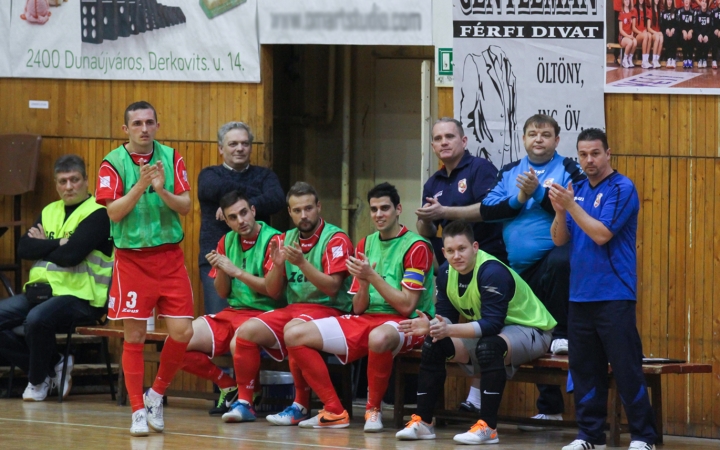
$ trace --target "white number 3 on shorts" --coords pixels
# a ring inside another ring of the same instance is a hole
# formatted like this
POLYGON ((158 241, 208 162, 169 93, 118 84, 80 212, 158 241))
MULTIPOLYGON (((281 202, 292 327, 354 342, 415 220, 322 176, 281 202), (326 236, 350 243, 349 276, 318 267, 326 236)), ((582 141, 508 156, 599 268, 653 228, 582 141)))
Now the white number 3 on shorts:
POLYGON ((137 293, 134 291, 130 291, 127 295, 129 299, 126 303, 126 308, 131 309, 135 308, 135 307, 137 303, 137 293))

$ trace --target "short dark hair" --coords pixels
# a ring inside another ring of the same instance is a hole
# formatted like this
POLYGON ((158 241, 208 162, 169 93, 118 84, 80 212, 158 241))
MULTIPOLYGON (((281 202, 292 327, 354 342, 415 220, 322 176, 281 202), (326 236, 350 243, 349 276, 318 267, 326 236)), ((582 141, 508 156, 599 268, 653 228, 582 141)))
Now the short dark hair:
POLYGON ((255 206, 253 204, 245 194, 244 190, 233 190, 224 195, 220 200, 219 203, 220 208, 224 211, 227 208, 242 200, 246 201, 249 207, 255 206))
POLYGON ((395 208, 400 204, 400 197, 398 192, 395 186, 387 182, 384 182, 377 185, 370 190, 367 195, 367 200, 368 202, 373 198, 389 197, 395 208))
POLYGON ((126 108, 124 115, 124 121, 126 126, 128 125, 129 117, 129 113, 133 111, 140 110, 149 109, 153 111, 154 117, 157 123, 157 114, 155 109, 149 102, 145 101, 139 101, 131 104, 126 108))
POLYGON ((86 167, 84 160, 80 156, 72 154, 67 154, 59 157, 56 161, 54 165, 54 174, 71 172, 76 171, 82 175, 83 179, 87 179, 86 167))
POLYGON ((217 134, 218 140, 218 145, 222 146, 224 139, 225 135, 230 131, 234 129, 240 129, 246 131, 248 135, 249 141, 252 144, 254 140, 254 136, 249 126, 242 122, 237 121, 233 121, 225 124, 220 127, 217 134))
POLYGON ((439 123, 454 123, 458 131, 458 136, 461 138, 465 136, 464 131, 461 122, 456 119, 449 117, 442 117, 436 121, 431 129, 431 138, 432 136, 432 129, 433 131, 435 125, 439 123))
POLYGON ((442 238, 444 243, 445 238, 449 237, 453 237, 463 235, 467 238, 470 243, 476 242, 475 241, 474 233, 471 225, 467 222, 463 220, 458 220, 451 222, 442 228, 442 238))
POLYGON ((298 181, 291 187, 286 196, 286 202, 289 207, 289 201, 290 197, 298 197, 306 195, 313 195, 315 199, 315 203, 318 204, 319 198, 317 192, 313 186, 306 182, 298 181))
POLYGON ((589 141, 600 140, 603 146, 604 150, 608 150, 609 147, 606 134, 603 130, 596 128, 586 128, 580 132, 577 139, 576 148, 578 143, 582 141, 589 141))
POLYGON ((557 137, 560 133, 560 127, 556 120, 552 117, 548 115, 542 114, 536 114, 527 119, 523 127, 523 136, 529 126, 533 125, 539 128, 546 125, 550 125, 554 130, 557 137))

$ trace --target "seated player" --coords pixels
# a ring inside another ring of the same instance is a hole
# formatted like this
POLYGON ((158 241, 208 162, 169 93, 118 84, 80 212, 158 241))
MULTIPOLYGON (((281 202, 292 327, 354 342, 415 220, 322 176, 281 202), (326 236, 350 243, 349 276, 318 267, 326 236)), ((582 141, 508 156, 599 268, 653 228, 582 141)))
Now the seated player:
POLYGON ((184 357, 182 369, 199 377, 213 382, 221 389, 217 405, 210 411, 211 415, 223 414, 229 411, 231 406, 237 399, 237 385, 234 379, 211 362, 210 358, 235 350, 236 330, 249 319, 286 304, 280 295, 273 297, 268 295, 264 278, 271 266, 270 253, 270 243, 279 241, 280 232, 264 222, 255 220, 256 209, 241 191, 231 191, 222 197, 219 203, 224 215, 224 220, 232 230, 220 239, 216 249, 205 255, 212 268, 209 275, 214 278, 215 289, 222 298, 227 298, 229 306, 218 313, 201 316, 193 321, 193 334, 184 357))
POLYGON ((467 433, 455 435, 454 442, 473 445, 498 443, 497 416, 507 378, 512 378, 519 366, 543 355, 549 347, 556 322, 541 302, 519 275, 492 256, 479 250, 471 228, 466 222, 456 221, 443 229, 443 251, 448 261, 440 267, 437 282, 437 316, 431 321, 423 315, 400 323, 399 331, 414 336, 426 336, 423 345, 418 383, 417 412, 405 428, 395 435, 400 440, 435 439, 433 412, 446 377, 446 362, 457 362, 472 374, 480 373, 481 401, 479 419, 467 433), (461 313, 469 322, 461 324, 457 323, 461 313))
POLYGON ((378 432, 383 430, 381 407, 381 401, 387 389, 394 355, 412 349, 421 343, 423 339, 411 338, 398 331, 398 323, 407 318, 416 316, 416 310, 434 315, 432 249, 429 242, 399 223, 399 218, 402 208, 397 190, 389 183, 383 183, 370 190, 368 194, 371 216, 377 230, 358 244, 355 257, 348 258, 348 270, 354 277, 352 288, 354 314, 311 321, 288 330, 285 335, 291 363, 299 367, 302 375, 325 405, 316 417, 298 423, 301 428, 343 428, 349 426, 349 417, 331 383, 328 371, 319 352, 334 353, 343 364, 368 356, 368 395, 365 418, 364 432, 378 432))
MULTIPOLYGON (((288 355, 283 336, 291 328, 310 320, 347 314, 351 306, 351 298, 347 293, 350 283, 345 263, 352 249, 352 243, 346 233, 321 218, 321 206, 316 190, 309 183, 299 182, 293 185, 287 195, 288 211, 296 227, 283 235, 282 246, 272 241, 271 246, 272 269, 266 275, 267 292, 271 296, 277 296, 284 292, 288 303, 287 307, 267 312, 245 322, 238 331, 235 350, 233 355, 238 387, 238 401, 233 404, 231 410, 222 416, 225 422, 255 421, 256 415, 252 403, 255 377, 260 366, 260 346, 275 360, 281 361, 288 355)), ((293 425, 309 417, 310 390, 301 373, 291 362, 290 369, 293 374, 296 391, 295 402, 281 413, 268 416, 267 420, 276 425, 293 425)))

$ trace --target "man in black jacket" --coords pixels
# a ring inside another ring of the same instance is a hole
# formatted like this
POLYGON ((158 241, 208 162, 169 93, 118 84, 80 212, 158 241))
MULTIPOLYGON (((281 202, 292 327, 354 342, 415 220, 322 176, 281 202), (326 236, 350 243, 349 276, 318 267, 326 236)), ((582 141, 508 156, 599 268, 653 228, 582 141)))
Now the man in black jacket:
POLYGON ((224 195, 234 190, 241 190, 255 208, 257 220, 269 223, 270 215, 280 211, 285 205, 285 196, 277 176, 271 169, 250 164, 250 160, 254 136, 248 125, 242 122, 227 122, 218 131, 218 150, 223 159, 223 164, 206 167, 200 173, 198 179, 198 197, 200 204, 201 216, 199 264, 204 296, 205 314, 217 313, 228 306, 227 301, 219 296, 214 288, 213 279, 208 276, 212 266, 204 257, 218 246, 219 239, 231 230, 224 221, 219 202, 224 195))

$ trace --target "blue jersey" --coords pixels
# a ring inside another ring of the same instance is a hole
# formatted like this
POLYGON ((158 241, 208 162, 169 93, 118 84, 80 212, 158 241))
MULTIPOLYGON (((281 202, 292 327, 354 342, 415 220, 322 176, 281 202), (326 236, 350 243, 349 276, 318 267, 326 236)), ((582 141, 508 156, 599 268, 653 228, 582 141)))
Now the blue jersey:
POLYGON ((631 180, 617 172, 614 172, 593 188, 587 179, 574 185, 575 200, 591 217, 601 222, 614 235, 607 243, 601 246, 596 244, 575 222, 568 213, 567 224, 571 239, 571 247, 570 301, 579 302, 615 300, 636 300, 637 275, 636 270, 636 238, 639 201, 637 192, 631 180))
POLYGON ((554 246, 550 232, 555 213, 548 196, 549 188, 554 182, 566 187, 570 181, 576 182, 586 178, 578 164, 572 158, 564 158, 556 152, 551 160, 541 165, 531 163, 527 156, 503 167, 492 190, 482 202, 481 212, 484 222, 503 221, 503 237, 507 250, 510 267, 518 273, 522 273, 526 269, 545 256, 554 246), (520 190, 516 185, 516 180, 519 175, 529 171, 531 166, 534 169, 540 183, 533 196, 523 205, 517 200, 520 190))
MULTIPOLYGON (((425 203, 428 197, 437 199, 442 206, 466 206, 481 202, 492 188, 498 171, 491 162, 485 159, 473 156, 466 150, 457 167, 448 175, 444 167, 439 170, 428 179, 423 188, 423 196, 421 204, 425 203)), ((505 262, 507 256, 502 238, 501 225, 478 222, 472 224, 475 238, 479 245, 480 249, 505 262)), ((442 240, 438 237, 430 238, 438 263, 442 264, 445 260, 442 250, 442 240)), ((437 226, 444 226, 450 221, 446 220, 438 220, 433 222, 437 226)))

